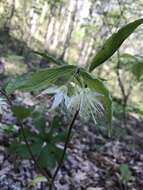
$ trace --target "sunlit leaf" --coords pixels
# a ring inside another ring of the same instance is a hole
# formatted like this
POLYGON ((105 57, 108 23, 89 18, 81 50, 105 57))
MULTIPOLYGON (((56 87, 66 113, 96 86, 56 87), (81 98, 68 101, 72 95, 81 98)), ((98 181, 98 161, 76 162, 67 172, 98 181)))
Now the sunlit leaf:
POLYGON ((143 19, 139 19, 126 25, 120 29, 115 33, 108 38, 104 44, 102 48, 96 55, 91 62, 90 65, 89 71, 93 71, 96 67, 100 65, 108 59, 118 50, 121 45, 134 31, 137 27, 143 23, 143 19))
POLYGON ((139 61, 137 57, 133 55, 125 53, 126 54, 122 54, 120 57, 120 68, 126 69, 129 70, 133 65, 139 61))
POLYGON ((32 180, 31 181, 29 185, 30 186, 34 186, 38 183, 43 182, 47 182, 47 179, 43 176, 37 176, 32 180))
POLYGON ((38 90, 46 88, 52 84, 58 81, 61 81, 60 79, 64 77, 67 79, 61 82, 66 83, 69 78, 76 72, 76 66, 69 65, 67 66, 63 66, 55 68, 41 69, 35 72, 26 74, 18 77, 15 79, 9 82, 6 88, 6 92, 9 93, 11 93, 18 89, 21 90, 27 91, 31 91, 38 90))

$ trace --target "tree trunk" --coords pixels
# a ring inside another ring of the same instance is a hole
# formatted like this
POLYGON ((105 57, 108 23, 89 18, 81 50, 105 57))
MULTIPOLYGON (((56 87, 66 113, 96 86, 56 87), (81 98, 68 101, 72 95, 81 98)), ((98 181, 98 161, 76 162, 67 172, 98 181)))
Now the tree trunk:
POLYGON ((66 39, 64 44, 63 51, 60 57, 62 59, 64 59, 65 55, 67 50, 70 45, 70 42, 74 28, 75 23, 76 19, 76 15, 78 8, 78 0, 75 0, 75 4, 70 18, 69 20, 70 20, 68 28, 68 33, 67 31, 66 39))
POLYGON ((47 26, 46 32, 44 38, 45 39, 44 46, 45 51, 48 51, 50 46, 50 42, 53 30, 53 26, 55 22, 55 16, 56 8, 53 2, 50 7, 50 12, 48 21, 47 26))
POLYGON ((6 23, 4 25, 4 29, 9 35, 11 28, 11 22, 15 12, 15 0, 13 0, 11 4, 11 9, 9 17, 7 19, 6 23))
POLYGON ((56 16, 55 24, 54 24, 52 36, 50 43, 51 43, 51 51, 55 51, 58 44, 58 38, 60 38, 59 33, 60 33, 61 19, 62 13, 63 5, 61 2, 58 8, 59 10, 58 9, 58 14, 56 16))

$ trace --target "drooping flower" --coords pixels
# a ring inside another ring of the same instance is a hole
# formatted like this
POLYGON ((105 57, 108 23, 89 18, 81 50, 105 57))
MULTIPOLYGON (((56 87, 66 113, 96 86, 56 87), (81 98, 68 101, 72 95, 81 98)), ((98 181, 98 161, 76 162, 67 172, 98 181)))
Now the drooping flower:
POLYGON ((104 109, 100 100, 100 96, 104 96, 100 94, 90 90, 89 88, 83 88, 78 86, 73 83, 71 83, 71 86, 65 85, 58 87, 57 86, 51 87, 42 92, 42 96, 44 94, 54 94, 54 100, 51 108, 52 110, 56 108, 63 102, 67 109, 70 113, 75 113, 76 110, 79 109, 79 114, 82 119, 87 120, 88 120, 91 116, 96 124, 97 117, 98 118, 104 115, 104 109), (74 89, 70 95, 69 91, 72 89, 70 88, 74 88, 74 89))
POLYGON ((52 104, 51 110, 52 110, 58 107, 62 102, 67 101, 66 99, 68 98, 67 94, 68 92, 68 88, 64 85, 60 87, 54 86, 47 89, 42 92, 41 95, 50 94, 54 94, 54 100, 52 104))
POLYGON ((99 117, 103 116, 104 110, 104 109, 101 102, 100 103, 99 97, 103 95, 100 94, 92 91, 88 88, 83 88, 77 87, 75 91, 75 94, 69 98, 69 102, 66 104, 67 108, 70 112, 72 112, 78 108, 79 108, 79 113, 80 117, 86 120, 88 120, 91 116, 96 124, 96 118, 99 117))

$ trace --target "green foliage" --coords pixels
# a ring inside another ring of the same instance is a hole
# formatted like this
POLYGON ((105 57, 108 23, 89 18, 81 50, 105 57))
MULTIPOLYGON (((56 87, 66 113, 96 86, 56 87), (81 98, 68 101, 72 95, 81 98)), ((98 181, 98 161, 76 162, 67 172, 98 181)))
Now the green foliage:
POLYGON ((143 58, 140 56, 134 55, 136 56, 129 54, 123 54, 122 56, 121 54, 120 61, 121 62, 120 67, 123 68, 125 70, 130 71, 136 78, 138 82, 141 81, 142 81, 143 77, 143 58))
POLYGON ((128 183, 131 178, 131 172, 128 166, 128 164, 121 164, 120 167, 120 173, 121 181, 126 184, 127 183, 128 183))
MULTIPOLYGON (((105 109, 106 114, 108 121, 111 127, 112 119, 112 100, 109 92, 102 81, 98 79, 94 78, 88 73, 84 71, 82 71, 81 74, 85 82, 86 85, 87 83, 87 85, 91 90, 99 93, 103 95, 103 96, 100 97, 105 109)), ((111 132, 111 128, 109 128, 109 135, 111 132)))
MULTIPOLYGON (((82 87, 80 88, 87 88, 85 87, 87 84, 87 86, 91 91, 96 92, 102 95, 101 98, 100 98, 104 106, 107 116, 109 122, 111 125, 112 115, 112 103, 111 98, 108 91, 102 81, 98 79, 93 78, 91 75, 84 70, 73 66, 67 65, 69 66, 63 66, 56 68, 51 69, 47 69, 33 73, 31 75, 29 78, 23 81, 23 76, 16 79, 8 84, 7 89, 6 87, 7 92, 11 91, 11 92, 15 90, 15 89, 26 90, 37 90, 37 88, 43 89, 47 87, 48 87, 48 85, 54 84, 55 81, 60 79, 60 77, 68 77, 69 80, 70 78, 69 82, 75 82, 76 79, 78 81, 78 85, 82 87), (84 83, 84 86, 83 86, 82 82, 84 83), (81 80, 82 78, 82 81, 80 81, 81 80), (20 82, 21 80, 21 84, 20 82)), ((57 91, 57 95, 58 101, 57 99, 58 103, 60 98, 62 102, 61 96, 63 96, 60 91, 57 91)), ((62 85, 65 84, 69 85, 65 79, 64 80, 62 85)))
POLYGON ((8 124, 4 124, 0 123, 0 133, 2 131, 3 132, 8 135, 9 135, 13 134, 17 132, 17 126, 16 125, 8 124))
MULTIPOLYGON (((60 131, 61 129, 61 122, 60 118, 56 115, 53 119, 53 122, 47 128, 46 123, 46 121, 44 117, 44 114, 40 112, 35 111, 30 115, 33 119, 33 123, 36 130, 35 132, 34 132, 29 129, 24 129, 25 133, 27 140, 28 140, 33 154, 42 168, 46 168, 53 169, 56 165, 56 163, 60 160, 63 150, 57 146, 57 144, 65 141, 67 133, 65 129, 65 131, 60 131)), ((23 158, 30 159, 30 155, 28 150, 26 144, 23 144, 24 140, 23 133, 20 133, 17 138, 10 146, 10 150, 16 153, 23 158)), ((24 117, 20 107, 20 110, 18 114, 18 118, 25 118, 28 114, 24 112, 24 117)), ((16 114, 17 114, 18 109, 15 110, 16 114)), ((25 108, 23 108, 23 111, 25 111, 25 108)))
POLYGON ((90 72, 94 70, 95 68, 103 63, 108 59, 118 50, 121 45, 134 31, 137 27, 143 23, 143 19, 139 19, 126 25, 120 29, 115 33, 107 39, 102 48, 96 55, 93 59, 90 64, 89 70, 90 72))
POLYGON ((120 59, 121 65, 120 63, 120 68, 123 68, 125 70, 130 70, 133 66, 133 65, 137 63, 138 61, 137 57, 133 55, 125 53, 126 54, 122 54, 120 57, 120 59))
POLYGON ((133 65, 132 68, 132 72, 135 76, 138 81, 142 81, 143 79, 143 61, 137 61, 139 62, 135 62, 137 63, 133 65))
POLYGON ((23 106, 12 106, 11 109, 12 111, 19 121, 21 121, 25 119, 31 115, 31 113, 32 109, 28 108, 26 108, 23 106))
POLYGON ((35 127, 40 133, 43 137, 45 134, 44 135, 45 131, 45 126, 46 126, 44 114, 42 112, 38 111, 34 111, 32 114, 33 123, 35 127))
POLYGON ((76 67, 74 66, 69 65, 67 66, 63 66, 55 68, 41 69, 35 72, 30 73, 26 74, 23 75, 16 78, 8 84, 6 88, 6 92, 9 94, 13 92, 18 89, 20 90, 29 91, 38 90, 46 88, 52 84, 53 84, 62 79, 63 78, 64 78, 63 83, 66 83, 69 78, 73 75, 74 75, 75 71, 76 71, 76 67))

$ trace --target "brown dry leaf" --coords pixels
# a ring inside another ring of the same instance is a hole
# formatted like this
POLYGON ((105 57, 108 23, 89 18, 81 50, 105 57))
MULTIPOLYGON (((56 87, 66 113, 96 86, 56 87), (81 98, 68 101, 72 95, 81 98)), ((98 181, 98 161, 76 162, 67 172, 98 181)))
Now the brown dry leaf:
POLYGON ((111 167, 115 172, 118 168, 118 165, 114 162, 110 160, 106 157, 99 153, 92 153, 91 159, 93 160, 93 159, 101 166, 108 166, 111 167))

